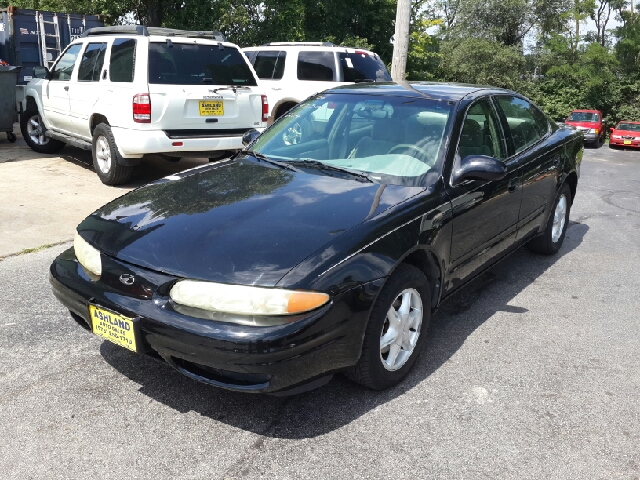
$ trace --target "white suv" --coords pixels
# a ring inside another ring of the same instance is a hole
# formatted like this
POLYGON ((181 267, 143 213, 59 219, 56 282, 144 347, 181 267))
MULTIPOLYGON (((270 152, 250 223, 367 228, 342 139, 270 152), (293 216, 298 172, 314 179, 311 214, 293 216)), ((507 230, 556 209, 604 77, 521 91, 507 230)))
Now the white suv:
POLYGON ((373 52, 364 49, 344 47, 325 42, 272 42, 259 47, 247 47, 242 50, 255 69, 261 84, 266 89, 270 106, 269 124, 271 123, 297 104, 310 96, 335 86, 361 82, 370 82, 391 81, 391 77, 380 57, 373 52))
POLYGON ((261 131, 267 126, 268 108, 267 98, 258 87, 255 73, 237 46, 225 41, 221 34, 212 32, 193 32, 137 26, 95 28, 87 31, 64 50, 50 71, 43 67, 34 68, 36 78, 27 85, 21 116, 21 129, 26 142, 34 150, 41 153, 54 153, 68 143, 92 150, 94 167, 103 183, 113 185, 128 182, 134 167, 145 154, 160 154, 170 159, 196 155, 217 159, 243 147, 242 136, 255 129, 261 131))

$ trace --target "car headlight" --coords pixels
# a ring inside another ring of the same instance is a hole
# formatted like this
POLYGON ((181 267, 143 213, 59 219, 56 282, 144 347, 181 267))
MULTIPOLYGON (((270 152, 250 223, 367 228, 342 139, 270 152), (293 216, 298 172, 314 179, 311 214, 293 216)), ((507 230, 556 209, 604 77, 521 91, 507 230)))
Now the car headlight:
POLYGON ((614 139, 619 139, 622 137, 619 135, 611 135, 611 138, 614 139))
POLYGON ((299 291, 238 285, 231 285, 191 280, 180 280, 170 289, 170 297, 177 304, 209 311, 231 313, 243 315, 289 315, 301 313, 313 310, 327 303, 330 299, 329 295, 319 292, 299 291))
POLYGON ((597 130, 595 129, 590 129, 589 128, 588 133, 592 133, 593 134, 597 133, 597 130))
POLYGON ((81 265, 87 270, 96 275, 101 276, 101 263, 100 252, 83 239, 77 232, 74 239, 74 249, 76 257, 81 265))

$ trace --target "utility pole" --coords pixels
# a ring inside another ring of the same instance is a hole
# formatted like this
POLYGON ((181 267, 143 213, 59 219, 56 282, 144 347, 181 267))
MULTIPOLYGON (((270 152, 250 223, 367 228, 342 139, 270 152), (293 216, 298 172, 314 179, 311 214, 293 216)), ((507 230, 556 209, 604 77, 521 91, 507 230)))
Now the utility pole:
POLYGON ((397 12, 395 26, 394 45, 392 63, 391 76, 394 81, 405 81, 405 76, 408 50, 409 34, 409 28, 411 13, 411 0, 398 0, 397 7, 397 12))

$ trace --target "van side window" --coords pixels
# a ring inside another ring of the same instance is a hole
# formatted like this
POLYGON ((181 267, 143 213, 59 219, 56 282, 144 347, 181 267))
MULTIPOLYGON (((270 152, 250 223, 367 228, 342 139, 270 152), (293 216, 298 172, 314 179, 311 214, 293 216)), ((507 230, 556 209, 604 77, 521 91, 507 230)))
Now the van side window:
POLYGON ((105 43, 89 43, 85 49, 79 66, 78 75, 78 81, 91 81, 95 82, 100 80, 100 75, 102 70, 107 44, 105 43))
POLYGON ((51 73, 51 80, 64 81, 70 81, 78 55, 82 47, 82 44, 74 44, 69 47, 54 67, 51 73))
POLYGON ((111 82, 133 82, 135 67, 135 62, 136 40, 132 39, 121 38, 114 40, 111 50, 109 72, 111 82))
POLYGON ((299 52, 297 70, 297 76, 299 80, 318 81, 335 81, 335 56, 333 52, 324 52, 308 51, 306 52, 299 52))
POLYGON ((282 79, 284 71, 286 52, 282 51, 259 51, 256 56, 253 65, 257 75, 261 79, 272 80, 270 79, 278 80, 282 79))

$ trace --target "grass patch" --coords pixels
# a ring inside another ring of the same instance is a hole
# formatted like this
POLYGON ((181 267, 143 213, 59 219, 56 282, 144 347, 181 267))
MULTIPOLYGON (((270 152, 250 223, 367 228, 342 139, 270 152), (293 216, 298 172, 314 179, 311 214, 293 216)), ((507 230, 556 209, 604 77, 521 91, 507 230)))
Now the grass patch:
POLYGON ((22 255, 26 254, 35 253, 55 246, 59 244, 45 244, 35 248, 30 248, 24 249, 17 254, 18 255, 22 255))

